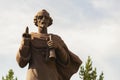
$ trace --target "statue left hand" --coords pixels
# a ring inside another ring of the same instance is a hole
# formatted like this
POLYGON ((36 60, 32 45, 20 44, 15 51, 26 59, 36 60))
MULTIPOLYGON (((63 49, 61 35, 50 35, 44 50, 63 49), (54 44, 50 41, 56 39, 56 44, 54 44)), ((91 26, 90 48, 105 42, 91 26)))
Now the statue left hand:
POLYGON ((53 40, 49 40, 47 43, 50 49, 51 48, 57 48, 57 44, 54 43, 53 40))

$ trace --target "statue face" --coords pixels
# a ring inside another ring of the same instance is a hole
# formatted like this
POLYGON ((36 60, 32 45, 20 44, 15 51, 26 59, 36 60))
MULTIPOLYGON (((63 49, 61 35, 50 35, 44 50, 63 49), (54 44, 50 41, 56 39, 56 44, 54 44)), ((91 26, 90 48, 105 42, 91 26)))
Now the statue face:
POLYGON ((49 18, 50 18, 48 13, 44 11, 42 11, 38 13, 37 19, 37 23, 38 27, 43 28, 47 28, 49 24, 49 20, 50 22, 49 18))

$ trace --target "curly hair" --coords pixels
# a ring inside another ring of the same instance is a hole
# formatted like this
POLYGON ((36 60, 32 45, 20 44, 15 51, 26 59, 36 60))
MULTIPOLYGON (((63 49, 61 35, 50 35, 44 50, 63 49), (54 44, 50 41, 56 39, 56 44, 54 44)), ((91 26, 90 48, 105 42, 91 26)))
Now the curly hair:
POLYGON ((37 23, 37 18, 41 12, 42 12, 48 15, 49 17, 48 16, 49 22, 48 26, 52 25, 53 21, 53 20, 50 16, 48 12, 44 9, 41 11, 40 11, 35 15, 34 19, 34 23, 37 27, 38 26, 37 23))

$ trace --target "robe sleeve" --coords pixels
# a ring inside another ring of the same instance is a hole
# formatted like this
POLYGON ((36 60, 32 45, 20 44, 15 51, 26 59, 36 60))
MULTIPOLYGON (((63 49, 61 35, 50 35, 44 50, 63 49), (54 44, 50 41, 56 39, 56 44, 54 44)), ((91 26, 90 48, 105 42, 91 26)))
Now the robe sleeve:
POLYGON ((56 53, 57 57, 56 55, 57 60, 56 58, 57 69, 60 75, 60 77, 61 75, 64 80, 70 80, 71 76, 78 71, 79 68, 82 63, 81 59, 76 55, 69 50, 63 40, 59 37, 56 39, 59 47, 58 48, 57 50, 56 48, 56 53))
POLYGON ((21 45, 17 53, 16 58, 16 59, 18 63, 21 68, 25 67, 29 61, 31 56, 30 51, 30 46, 25 44, 27 42, 28 44, 29 40, 25 39, 27 40, 23 39, 21 42, 21 45))

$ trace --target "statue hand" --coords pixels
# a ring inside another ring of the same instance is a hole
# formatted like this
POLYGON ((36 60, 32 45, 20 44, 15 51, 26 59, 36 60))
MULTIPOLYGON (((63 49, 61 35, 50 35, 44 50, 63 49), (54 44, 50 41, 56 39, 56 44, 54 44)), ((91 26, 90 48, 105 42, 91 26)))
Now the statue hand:
POLYGON ((50 49, 51 48, 57 48, 57 45, 52 41, 54 40, 49 40, 47 43, 50 49))
POLYGON ((22 38, 23 36, 23 43, 22 44, 26 46, 29 46, 30 45, 31 35, 29 33, 29 28, 27 26, 24 34, 23 32, 22 38))
POLYGON ((29 28, 27 26, 24 34, 23 32, 23 36, 22 34, 23 38, 31 38, 31 35, 29 33, 29 28))

